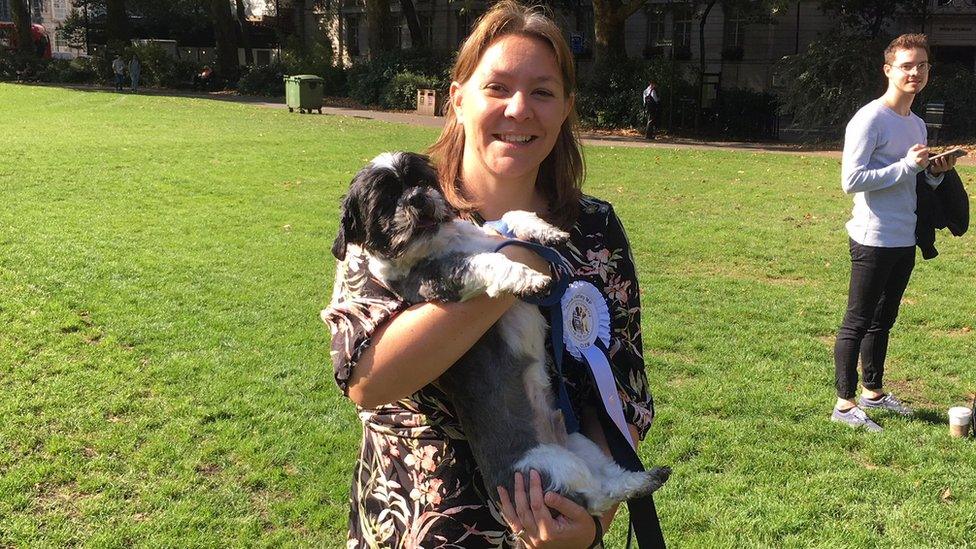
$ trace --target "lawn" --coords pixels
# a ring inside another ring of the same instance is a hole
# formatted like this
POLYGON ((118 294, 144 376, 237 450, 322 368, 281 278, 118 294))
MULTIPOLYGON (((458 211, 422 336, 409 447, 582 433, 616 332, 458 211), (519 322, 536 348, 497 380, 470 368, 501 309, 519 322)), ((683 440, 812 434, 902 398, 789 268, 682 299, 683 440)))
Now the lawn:
MULTIPOLYGON (((367 159, 384 150, 425 148, 437 134, 427 129, 206 100, 125 95, 0 84, 0 546, 343 546, 348 488, 361 429, 352 405, 335 389, 328 360, 328 334, 318 315, 330 296, 338 200, 352 175, 367 159)), ((834 397, 831 343, 845 304, 849 262, 844 228, 851 202, 839 189, 838 160, 776 154, 589 147, 587 192, 614 202, 632 240, 642 285, 645 358, 659 417, 640 450, 647 464, 672 464, 675 473, 656 499, 672 547, 791 546, 948 546, 970 544, 976 527, 976 442, 948 438, 945 409, 965 402, 976 386, 973 364, 976 316, 976 246, 971 235, 956 240, 940 234, 940 258, 918 263, 890 348, 888 385, 921 411, 914 419, 880 417, 886 432, 871 436, 827 421, 834 397)), ((607 547, 621 547, 624 530, 618 520, 607 547)), ((972 192, 976 168, 961 171, 972 192)))

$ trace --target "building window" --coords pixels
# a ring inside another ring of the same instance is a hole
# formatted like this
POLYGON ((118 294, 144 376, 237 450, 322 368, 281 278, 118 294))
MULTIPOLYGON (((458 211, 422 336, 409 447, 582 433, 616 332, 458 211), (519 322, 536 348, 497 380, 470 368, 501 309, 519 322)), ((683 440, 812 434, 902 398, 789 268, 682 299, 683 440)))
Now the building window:
POLYGON ((360 56, 359 39, 359 17, 346 17, 345 34, 345 43, 347 52, 351 56, 360 56))
POLYGON ((392 29, 394 40, 394 44, 398 50, 403 48, 403 36, 404 18, 402 15, 392 14, 392 29))
POLYGON ((742 47, 744 44, 744 33, 747 20, 734 11, 730 11, 726 16, 725 21, 725 36, 724 45, 727 47, 742 47))
POLYGON ((725 14, 724 29, 724 35, 722 55, 723 59, 731 61, 740 61, 743 57, 744 36, 747 20, 741 14, 734 10, 730 10, 725 14))
POLYGON ((648 6, 646 13, 646 31, 645 40, 644 57, 648 58, 661 56, 664 52, 664 47, 668 41, 665 24, 665 11, 660 7, 648 6))
POLYGON ((647 11, 646 43, 650 46, 658 46, 662 45, 667 41, 667 37, 665 23, 665 11, 659 7, 649 7, 647 11))
POLYGON ((0 0, 0 21, 11 21, 12 19, 9 8, 7 0, 0 0))
POLYGON ((421 33, 424 37, 426 45, 429 47, 433 47, 433 15, 430 13, 422 13, 418 15, 418 19, 421 29, 421 33))
POLYGON ((693 17, 692 10, 687 6, 679 6, 675 8, 673 15, 673 40, 676 48, 690 48, 691 44, 691 35, 693 23, 693 17))
POLYGON ((57 21, 62 21, 67 18, 68 12, 67 4, 66 0, 52 0, 52 11, 53 19, 57 21))
POLYGON ((672 34, 674 53, 675 59, 690 59, 691 55, 691 36, 693 24, 693 13, 689 5, 676 6, 672 14, 673 19, 672 34))

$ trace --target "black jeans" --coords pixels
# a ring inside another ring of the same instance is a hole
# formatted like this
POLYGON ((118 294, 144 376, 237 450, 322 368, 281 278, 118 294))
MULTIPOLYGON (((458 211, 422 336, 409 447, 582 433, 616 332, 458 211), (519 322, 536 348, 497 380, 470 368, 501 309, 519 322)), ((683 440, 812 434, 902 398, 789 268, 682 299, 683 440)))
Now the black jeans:
POLYGON ((657 127, 661 109, 659 104, 652 100, 648 99, 648 103, 645 106, 646 123, 645 130, 645 138, 650 139, 652 138, 657 127))
POLYGON ((863 376, 863 387, 872 390, 881 390, 890 330, 895 323, 900 303, 915 264, 915 246, 892 248, 864 246, 850 239, 852 267, 847 311, 837 336, 834 349, 836 390, 839 398, 850 400, 854 398, 858 379, 857 362, 860 355, 863 376))

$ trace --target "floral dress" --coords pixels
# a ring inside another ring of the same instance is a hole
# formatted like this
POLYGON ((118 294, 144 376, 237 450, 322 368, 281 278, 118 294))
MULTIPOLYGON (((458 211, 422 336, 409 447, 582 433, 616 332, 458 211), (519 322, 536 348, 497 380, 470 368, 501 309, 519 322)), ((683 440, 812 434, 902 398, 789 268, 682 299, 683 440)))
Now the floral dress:
MULTIPOLYGON (((358 410, 363 426, 363 437, 350 495, 351 505, 347 548, 513 548, 514 542, 500 512, 488 497, 495 487, 485 488, 448 396, 430 384, 403 400, 376 408, 358 410)), ((639 290, 630 248, 624 230, 610 203, 586 196, 581 199, 580 216, 571 231, 570 241, 559 250, 572 266, 576 277, 594 284, 607 299, 612 318, 609 354, 626 421, 637 427, 642 439, 650 426, 655 412, 647 385, 642 354, 639 290)), ((409 305, 370 275, 360 249, 350 245, 345 261, 338 265, 332 303, 322 314, 332 333, 331 359, 337 384, 345 395, 352 369, 376 329, 409 305)), ((586 406, 599 405, 599 394, 594 390, 584 366, 565 353, 564 376, 576 415, 586 406)))

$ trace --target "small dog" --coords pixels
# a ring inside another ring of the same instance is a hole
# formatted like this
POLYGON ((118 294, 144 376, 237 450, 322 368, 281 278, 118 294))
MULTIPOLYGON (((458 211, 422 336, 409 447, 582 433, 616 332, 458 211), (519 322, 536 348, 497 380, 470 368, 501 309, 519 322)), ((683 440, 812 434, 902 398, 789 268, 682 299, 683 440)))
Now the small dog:
MULTIPOLYGON (((532 468, 541 474, 544 489, 556 491, 585 507, 597 517, 619 502, 653 492, 665 482, 671 470, 663 467, 644 472, 630 472, 619 466, 582 433, 566 434, 562 413, 555 408, 545 349, 546 321, 536 306, 519 301, 454 365, 435 382, 451 397, 459 419, 490 494, 499 484, 512 493, 516 470, 526 476, 532 468)), ((347 244, 359 245, 366 251, 370 272, 410 304, 428 301, 461 302, 486 292, 490 297, 508 293, 521 297, 545 294, 551 284, 551 278, 493 251, 500 241, 493 235, 468 222, 459 220, 438 189, 436 174, 425 156, 409 153, 384 153, 375 158, 355 176, 342 205, 341 226, 331 252, 340 260, 345 258, 347 244)), ((517 238, 554 246, 565 242, 569 235, 529 212, 512 211, 502 218, 517 238)))

